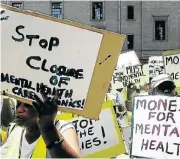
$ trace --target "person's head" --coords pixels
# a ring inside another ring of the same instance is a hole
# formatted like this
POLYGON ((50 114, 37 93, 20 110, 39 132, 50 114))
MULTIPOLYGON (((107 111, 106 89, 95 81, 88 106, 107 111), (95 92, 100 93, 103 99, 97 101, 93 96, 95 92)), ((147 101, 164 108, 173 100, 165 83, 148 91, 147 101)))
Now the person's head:
POLYGON ((176 87, 174 82, 171 76, 167 74, 161 74, 161 75, 154 77, 151 81, 150 87, 151 91, 150 94, 156 95, 160 95, 160 94, 164 95, 173 96, 175 95, 175 89, 176 87))
POLYGON ((16 114, 16 118, 15 123, 16 121, 17 125, 27 127, 31 126, 35 126, 37 122, 37 115, 36 110, 32 107, 34 106, 25 103, 19 102, 17 102, 16 114))

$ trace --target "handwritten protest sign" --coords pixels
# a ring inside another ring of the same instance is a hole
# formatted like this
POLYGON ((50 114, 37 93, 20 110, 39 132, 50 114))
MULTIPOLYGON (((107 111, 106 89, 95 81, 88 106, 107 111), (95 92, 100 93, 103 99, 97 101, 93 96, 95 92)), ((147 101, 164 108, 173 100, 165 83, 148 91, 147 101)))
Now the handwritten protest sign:
POLYGON ((140 66, 131 66, 124 68, 120 70, 115 70, 113 74, 112 81, 112 89, 122 88, 124 87, 128 87, 126 86, 130 83, 135 83, 136 85, 140 85, 141 83, 141 77, 146 77, 146 73, 148 73, 143 70, 143 65, 138 65, 140 66))
POLYGON ((149 58, 149 63, 148 61, 149 69, 149 76, 151 82, 151 79, 159 75, 164 73, 164 65, 162 56, 152 56, 150 57, 149 58))
POLYGON ((98 118, 104 98, 106 92, 121 49, 123 45, 125 36, 111 33, 86 26, 65 20, 61 20, 53 17, 50 17, 37 13, 19 10, 3 5, 4 13, 10 18, 6 19, 1 19, 1 28, 2 32, 1 37, 2 41, 1 42, 1 89, 13 95, 20 97, 24 102, 31 103, 34 98, 34 92, 39 94, 40 84, 43 83, 46 87, 46 92, 51 98, 55 93, 55 88, 56 88, 59 96, 58 103, 62 111, 70 112, 90 118, 94 119, 98 118))
POLYGON ((141 63, 135 51, 130 51, 122 54, 120 54, 117 64, 116 69, 118 70, 126 67, 131 66, 141 65, 141 63))
POLYGON ((69 120, 72 121, 75 127, 79 140, 79 144, 83 158, 107 158, 114 157, 118 155, 126 152, 123 140, 122 139, 121 133, 118 126, 116 119, 115 114, 112 107, 113 103, 113 101, 108 101, 103 104, 101 114, 100 112, 99 120, 93 120, 81 117, 77 118, 73 118, 71 114, 67 114, 59 115, 57 118, 65 120, 69 120), (71 120, 68 118, 72 118, 72 119, 71 120))
POLYGON ((163 57, 165 69, 166 73, 170 74, 175 82, 176 86, 176 87, 180 87, 180 50, 176 50, 172 51, 167 51, 163 53, 163 57))
POLYGON ((132 150, 131 155, 134 156, 153 158, 160 159, 164 158, 169 159, 180 159, 180 120, 179 116, 180 110, 180 97, 156 96, 136 96, 134 99, 133 125, 133 129, 132 150))

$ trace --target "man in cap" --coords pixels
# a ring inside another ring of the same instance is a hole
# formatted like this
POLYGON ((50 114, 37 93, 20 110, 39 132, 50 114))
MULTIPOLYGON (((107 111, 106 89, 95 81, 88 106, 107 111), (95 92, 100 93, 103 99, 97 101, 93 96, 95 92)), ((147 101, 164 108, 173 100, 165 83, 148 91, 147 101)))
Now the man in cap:
POLYGON ((162 74, 153 78, 150 84, 150 90, 149 94, 152 95, 159 95, 163 94, 161 95, 175 96, 175 89, 176 87, 174 82, 171 76, 167 74, 162 74))

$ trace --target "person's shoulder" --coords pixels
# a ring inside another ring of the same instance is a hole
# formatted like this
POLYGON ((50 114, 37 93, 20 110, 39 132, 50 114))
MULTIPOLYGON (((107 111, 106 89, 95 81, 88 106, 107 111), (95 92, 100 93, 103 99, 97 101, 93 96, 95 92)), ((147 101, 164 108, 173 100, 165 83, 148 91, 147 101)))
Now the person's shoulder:
POLYGON ((71 128, 74 129, 74 127, 73 123, 68 121, 62 120, 56 120, 55 123, 56 128, 62 133, 63 133, 67 130, 71 128))
POLYGON ((20 131, 21 133, 24 128, 19 126, 15 123, 11 123, 7 133, 8 133, 8 137, 9 136, 20 133, 20 131))

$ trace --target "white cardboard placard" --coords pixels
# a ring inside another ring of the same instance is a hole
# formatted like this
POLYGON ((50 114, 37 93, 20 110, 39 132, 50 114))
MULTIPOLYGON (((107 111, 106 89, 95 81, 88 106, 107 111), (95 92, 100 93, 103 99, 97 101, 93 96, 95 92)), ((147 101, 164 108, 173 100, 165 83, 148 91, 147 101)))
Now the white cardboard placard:
POLYGON ((164 60, 164 64, 166 73, 170 74, 174 81, 175 81, 176 87, 180 87, 180 50, 178 54, 178 51, 176 54, 168 55, 163 56, 164 60))
POLYGON ((134 99, 133 124, 132 123, 133 132, 131 156, 135 156, 160 159, 180 159, 180 120, 179 116, 180 112, 180 97, 156 96, 136 96, 134 99))
POLYGON ((56 87, 58 94, 58 110, 69 112, 87 117, 93 119, 97 119, 100 112, 104 97, 111 79, 113 71, 117 62, 119 54, 123 46, 125 37, 126 36, 94 28, 67 20, 60 19, 29 11, 21 10, 2 4, 1 28, 2 32, 1 37, 1 62, 1 91, 6 91, 7 95, 32 105, 35 92, 39 95, 39 88, 41 83, 46 85, 47 96, 54 97, 56 87))
POLYGON ((149 78, 151 79, 161 74, 165 73, 164 69, 164 65, 162 56, 153 56, 149 57, 149 63, 148 61, 149 69, 149 78))

